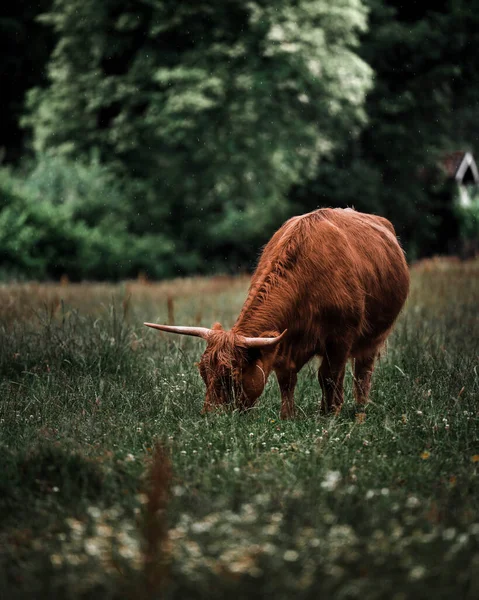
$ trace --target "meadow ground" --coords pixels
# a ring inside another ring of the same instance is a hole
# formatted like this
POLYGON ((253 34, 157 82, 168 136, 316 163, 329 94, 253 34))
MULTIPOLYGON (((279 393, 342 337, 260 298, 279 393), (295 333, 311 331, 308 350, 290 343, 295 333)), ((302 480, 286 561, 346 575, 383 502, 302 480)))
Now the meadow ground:
POLYGON ((297 392, 298 420, 280 422, 277 384, 272 378, 256 409, 245 415, 233 412, 200 416, 204 387, 194 364, 202 353, 203 341, 160 334, 141 326, 144 321, 231 325, 246 295, 247 277, 187 280, 150 285, 140 282, 111 285, 7 285, 0 288, 0 442, 2 462, 0 477, 0 598, 168 598, 182 599, 251 598, 342 599, 479 598, 479 262, 427 261, 413 269, 410 299, 375 373, 371 400, 364 415, 357 415, 351 396, 351 371, 346 376, 347 401, 339 417, 319 417, 316 364, 309 364, 302 372, 297 392))

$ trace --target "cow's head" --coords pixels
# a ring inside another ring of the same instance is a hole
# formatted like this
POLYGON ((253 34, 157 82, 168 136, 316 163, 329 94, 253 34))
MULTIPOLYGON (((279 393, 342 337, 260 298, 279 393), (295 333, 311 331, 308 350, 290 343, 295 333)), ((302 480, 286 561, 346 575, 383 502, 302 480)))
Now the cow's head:
POLYGON ((263 391, 272 368, 278 345, 286 332, 266 332, 260 337, 255 338, 243 336, 230 331, 225 331, 218 322, 211 329, 200 327, 187 327, 160 325, 149 323, 143 323, 147 326, 163 331, 185 335, 200 337, 206 341, 207 346, 199 362, 199 370, 206 387, 206 393, 203 412, 207 412, 216 406, 225 405, 233 405, 245 410, 252 407, 263 391))

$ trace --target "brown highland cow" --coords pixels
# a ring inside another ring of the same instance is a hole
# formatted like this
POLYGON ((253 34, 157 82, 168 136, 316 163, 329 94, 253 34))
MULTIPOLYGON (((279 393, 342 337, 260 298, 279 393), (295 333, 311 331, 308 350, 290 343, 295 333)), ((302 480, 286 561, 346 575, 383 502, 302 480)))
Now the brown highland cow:
POLYGON ((218 406, 233 403, 241 409, 251 409, 263 391, 270 373, 275 371, 281 392, 281 418, 289 418, 295 415, 294 391, 298 372, 314 355, 322 358, 318 376, 322 392, 322 412, 340 412, 343 401, 343 381, 348 358, 354 362, 354 392, 357 404, 367 403, 375 360, 405 302, 409 287, 408 267, 391 222, 381 217, 357 212, 351 209, 331 209, 327 208, 292 218, 277 231, 265 247, 252 279, 248 295, 240 314, 231 330, 226 332, 218 322, 211 329, 200 327, 179 327, 144 323, 159 330, 204 338, 207 346, 199 364, 200 372, 207 388, 203 411, 209 411, 218 406))

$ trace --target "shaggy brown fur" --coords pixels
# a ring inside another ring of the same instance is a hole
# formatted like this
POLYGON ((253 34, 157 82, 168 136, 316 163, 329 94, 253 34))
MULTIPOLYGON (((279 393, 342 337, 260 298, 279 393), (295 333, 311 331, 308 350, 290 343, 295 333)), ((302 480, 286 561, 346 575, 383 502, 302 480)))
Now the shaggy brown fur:
POLYGON ((409 287, 409 274, 403 252, 396 238, 393 226, 384 218, 357 212, 351 209, 322 209, 290 219, 274 235, 265 247, 251 282, 249 293, 239 316, 231 331, 225 332, 218 323, 207 341, 207 347, 200 363, 200 370, 207 386, 204 411, 225 402, 230 392, 225 391, 224 380, 229 378, 237 400, 243 408, 252 406, 261 393, 271 370, 277 374, 282 397, 281 417, 286 418, 294 415, 294 389, 298 372, 315 354, 323 358, 318 375, 323 394, 322 410, 338 412, 343 402, 343 381, 347 359, 354 359, 354 391, 357 403, 364 404, 368 399, 374 362, 406 299, 409 287), (287 333, 278 345, 261 350, 244 348, 242 338, 277 336, 286 329, 287 333))

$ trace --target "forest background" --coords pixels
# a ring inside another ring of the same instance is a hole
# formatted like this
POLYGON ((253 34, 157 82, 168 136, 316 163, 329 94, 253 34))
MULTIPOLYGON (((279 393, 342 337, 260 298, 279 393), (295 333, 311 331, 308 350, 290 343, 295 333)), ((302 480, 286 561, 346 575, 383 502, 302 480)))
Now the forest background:
POLYGON ((242 1, 238 0, 18 0, 2 7, 0 17, 0 101, 2 109, 0 187, 0 279, 115 279, 135 277, 164 278, 193 273, 236 272, 252 269, 262 245, 287 217, 323 206, 348 206, 386 216, 393 222, 410 260, 451 250, 451 243, 478 238, 479 199, 476 195, 468 209, 455 207, 441 158, 455 151, 479 152, 479 1, 317 0, 242 1))

